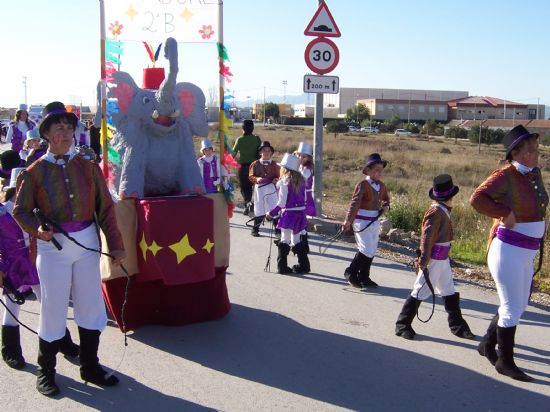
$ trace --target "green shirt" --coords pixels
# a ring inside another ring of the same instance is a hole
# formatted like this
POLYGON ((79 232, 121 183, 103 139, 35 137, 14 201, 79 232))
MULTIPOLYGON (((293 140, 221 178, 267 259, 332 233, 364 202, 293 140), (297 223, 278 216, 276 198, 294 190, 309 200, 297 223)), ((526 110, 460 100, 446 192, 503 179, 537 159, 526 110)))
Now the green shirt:
POLYGON ((258 158, 258 149, 261 144, 261 141, 259 137, 253 134, 249 135, 242 135, 236 139, 233 149, 235 156, 236 156, 238 152, 239 158, 238 160, 240 164, 244 164, 251 163, 258 158))

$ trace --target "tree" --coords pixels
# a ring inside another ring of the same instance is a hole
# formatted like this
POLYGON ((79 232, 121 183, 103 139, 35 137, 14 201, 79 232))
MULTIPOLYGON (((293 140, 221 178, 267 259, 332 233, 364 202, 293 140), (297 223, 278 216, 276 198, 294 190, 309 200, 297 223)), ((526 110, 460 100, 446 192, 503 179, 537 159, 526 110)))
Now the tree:
POLYGON ((338 133, 344 133, 348 131, 349 130, 347 125, 342 121, 338 121, 335 120, 327 122, 326 127, 327 132, 334 133, 334 137, 336 138, 338 133))
POLYGON ((370 112, 366 105, 360 103, 347 109, 346 113, 346 117, 349 122, 357 123, 357 126, 361 124, 363 120, 370 118, 370 112))
POLYGON ((446 132, 445 133, 445 137, 452 138, 456 139, 455 140, 455 144, 456 144, 458 139, 464 139, 468 138, 468 131, 465 129, 457 126, 453 126, 449 128, 448 128, 446 132))
POLYGON ((433 134, 434 134, 437 129, 438 125, 436 121, 434 119, 430 119, 428 120, 427 120, 424 126, 424 130, 428 135, 433 134))
POLYGON ((265 105, 265 114, 266 118, 270 118, 277 119, 279 118, 279 109, 278 105, 272 102, 267 102, 265 105))

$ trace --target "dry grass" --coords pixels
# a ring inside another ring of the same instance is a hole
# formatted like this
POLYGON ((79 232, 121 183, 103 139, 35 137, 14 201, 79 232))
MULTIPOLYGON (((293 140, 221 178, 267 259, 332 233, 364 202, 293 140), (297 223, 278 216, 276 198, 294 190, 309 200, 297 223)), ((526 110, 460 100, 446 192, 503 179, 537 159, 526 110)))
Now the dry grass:
MULTIPOLYGON (((476 213, 468 204, 468 199, 475 187, 482 182, 491 171, 499 167, 499 160, 505 156, 501 146, 482 146, 478 153, 478 146, 466 141, 455 143, 453 139, 436 138, 420 139, 413 137, 397 137, 393 135, 368 135, 361 133, 354 134, 339 134, 335 139, 334 134, 325 134, 323 143, 324 183, 323 213, 335 219, 343 219, 354 185, 364 177, 361 172, 368 154, 377 152, 389 162, 383 177, 393 199, 392 208, 399 203, 405 211, 412 216, 409 225, 414 226, 430 203, 427 193, 432 184, 433 177, 439 174, 448 173, 460 188, 453 211, 453 223, 455 231, 455 241, 452 248, 455 257, 478 263, 483 263, 490 220, 476 213)), ((263 140, 269 140, 277 151, 273 157, 279 161, 285 152, 291 152, 296 149, 300 141, 313 142, 313 129, 281 127, 265 127, 257 126, 255 132, 263 140)), ((545 181, 550 182, 550 148, 541 147, 541 167, 545 181)), ((543 273, 550 274, 550 262, 547 258, 543 273)), ((240 134, 240 130, 234 129, 230 144, 240 134)))

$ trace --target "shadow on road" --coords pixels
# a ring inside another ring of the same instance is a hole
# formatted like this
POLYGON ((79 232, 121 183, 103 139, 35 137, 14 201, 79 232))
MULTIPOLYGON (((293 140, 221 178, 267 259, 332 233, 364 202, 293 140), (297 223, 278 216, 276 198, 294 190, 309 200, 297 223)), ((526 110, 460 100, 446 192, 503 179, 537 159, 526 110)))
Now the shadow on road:
POLYGON ((412 407, 416 410, 532 410, 548 408, 548 398, 535 392, 536 384, 527 385, 525 389, 496 380, 455 364, 452 351, 442 361, 415 352, 308 327, 277 313, 233 304, 231 313, 224 320, 175 328, 149 326, 137 330, 130 338, 220 372, 340 407, 356 410, 398 410, 412 407), (448 399, 455 399, 457 389, 463 394, 459 404, 449 404, 448 399))

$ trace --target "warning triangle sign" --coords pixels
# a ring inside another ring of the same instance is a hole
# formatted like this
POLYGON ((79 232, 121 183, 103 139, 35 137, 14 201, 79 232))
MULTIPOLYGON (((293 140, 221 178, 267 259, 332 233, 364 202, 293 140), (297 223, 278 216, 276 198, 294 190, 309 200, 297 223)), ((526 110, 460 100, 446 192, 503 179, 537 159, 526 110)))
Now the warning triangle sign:
POLYGON ((341 35, 340 31, 333 18, 325 2, 321 2, 316 12, 310 22, 303 33, 307 36, 330 37, 340 37, 341 35))

